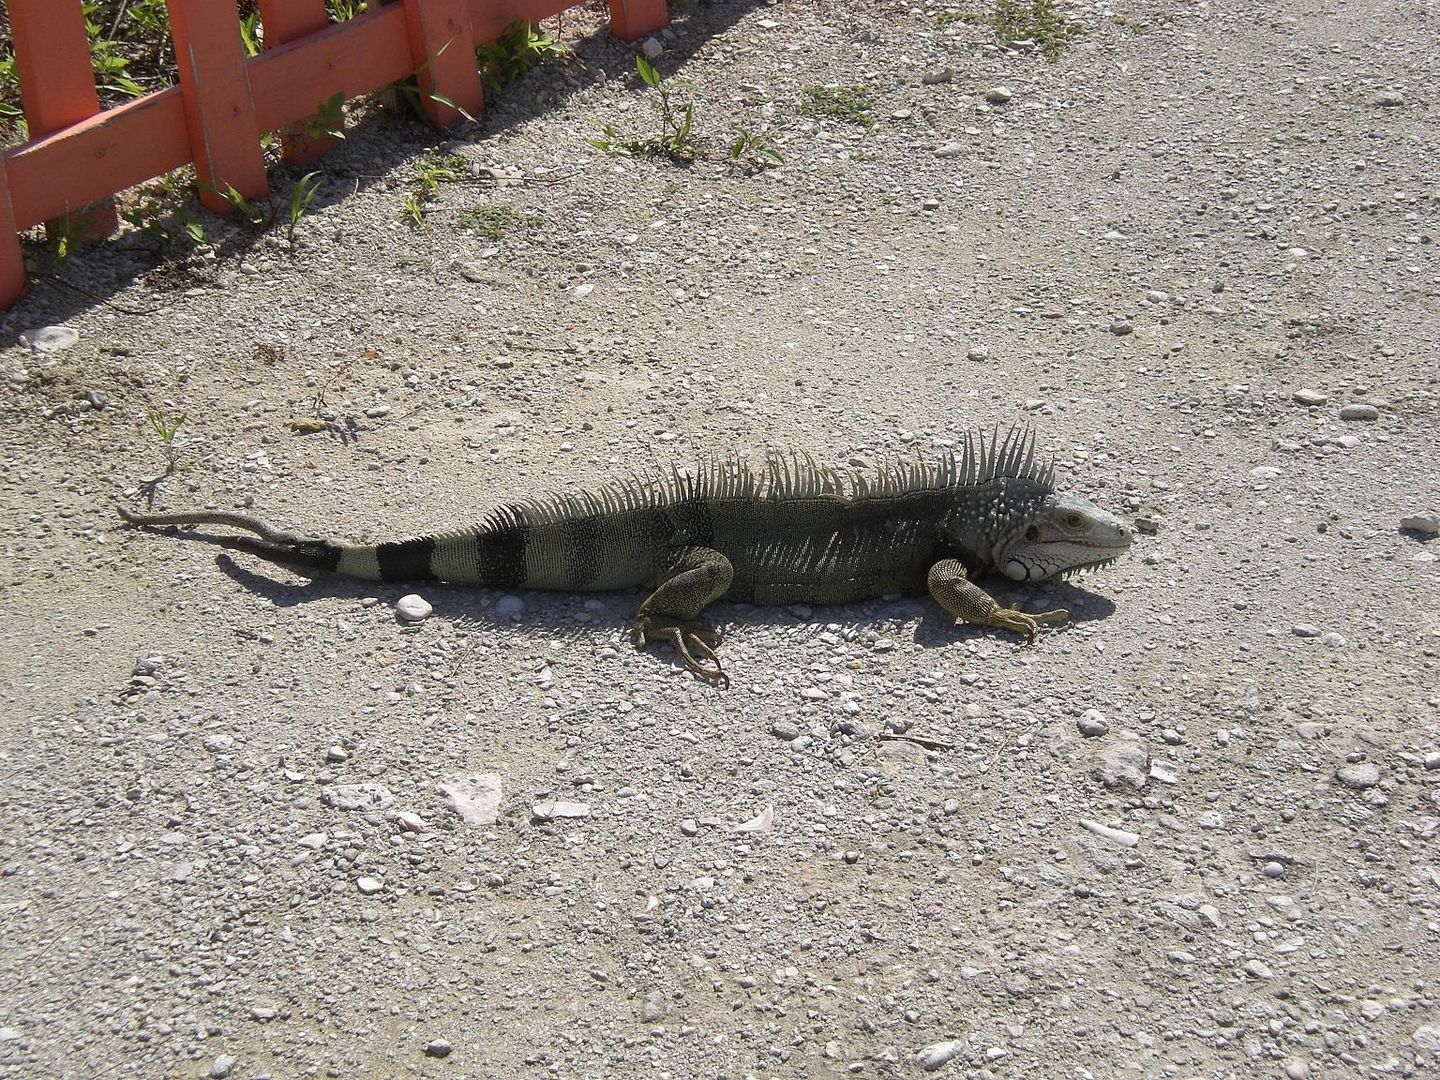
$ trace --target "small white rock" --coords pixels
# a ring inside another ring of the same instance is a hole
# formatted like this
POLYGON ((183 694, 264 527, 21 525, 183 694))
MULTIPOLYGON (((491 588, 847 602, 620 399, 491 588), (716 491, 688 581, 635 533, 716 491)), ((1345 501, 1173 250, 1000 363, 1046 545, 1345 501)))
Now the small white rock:
POLYGON ((915 1061, 924 1071, 936 1071, 964 1051, 964 1043, 957 1040, 952 1040, 929 1045, 923 1048, 916 1054, 915 1061))
POLYGON ((732 828, 734 832, 767 832, 772 828, 774 812, 772 804, 767 806, 753 818, 732 828))
POLYGON ((1328 403, 1328 396, 1321 391, 1310 388, 1302 388, 1295 391, 1292 396, 1296 403, 1307 406, 1319 406, 1328 403))
POLYGON ((469 825, 486 826, 494 824, 497 820, 502 790, 501 776, 495 774, 456 774, 448 776, 438 785, 441 792, 447 796, 448 805, 469 825))
POLYGON ((1402 517, 1399 523, 1400 529, 1431 536, 1440 534, 1440 515, 1433 511, 1424 511, 1402 517))
POLYGON ((364 895, 372 895, 379 892, 384 888, 384 884, 382 880, 374 877, 364 876, 358 879, 356 883, 358 890, 364 895))
POLYGON ((583 299, 589 295, 595 288, 594 284, 589 282, 584 282, 573 287, 572 294, 575 299, 583 299))
POLYGON ((1365 790, 1377 786, 1381 779, 1381 772, 1379 766, 1369 762, 1344 765, 1336 770, 1336 778, 1345 786, 1354 790, 1365 790))
POLYGON ((59 352, 72 346, 78 341, 79 335, 77 331, 67 326, 59 325, 51 325, 24 331, 19 338, 20 344, 28 348, 37 355, 59 352))
POLYGON ((1138 834, 1108 826, 1090 819, 1081 819, 1080 823, 1082 827, 1095 835, 1126 847, 1135 847, 1141 838, 1138 834))
POLYGON ((1013 93, 1008 87, 1002 86, 996 86, 986 91, 983 96, 986 102, 993 104, 1008 104, 1013 98, 1013 93))
POLYGON ((407 594, 398 600, 395 608, 397 616, 401 619, 408 622, 419 622, 429 617, 433 612, 433 606, 418 594, 407 594))
POLYGON ((641 51, 647 59, 653 60, 659 57, 664 51, 664 47, 654 36, 645 38, 641 46, 641 51))
POLYGON ((592 808, 590 804, 560 800, 537 803, 532 808, 532 814, 536 821, 548 821, 559 818, 577 819, 589 817, 592 808))
POLYGON ((1097 709, 1092 708, 1086 710, 1077 721, 1078 730, 1085 737, 1098 737, 1107 734, 1109 730, 1109 725, 1104 715, 1097 709))
POLYGON ((1348 421, 1372 421, 1378 419, 1380 415, 1379 409, 1374 405, 1363 403, 1351 403, 1341 407, 1339 411, 1340 419, 1348 421))

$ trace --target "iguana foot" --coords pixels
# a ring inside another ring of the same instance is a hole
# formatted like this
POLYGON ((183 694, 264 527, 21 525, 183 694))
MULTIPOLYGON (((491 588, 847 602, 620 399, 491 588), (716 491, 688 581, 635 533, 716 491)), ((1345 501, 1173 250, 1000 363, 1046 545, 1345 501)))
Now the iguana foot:
POLYGON ((990 624, 995 627, 1014 631, 1025 635, 1027 644, 1034 644, 1041 625, 1067 622, 1073 617, 1067 609, 1058 609, 1033 614, 1021 611, 1018 604, 1010 607, 997 608, 990 616, 990 624))
POLYGON ((693 621, 650 615, 640 615, 635 620, 633 640, 637 648, 649 643, 668 643, 674 647, 686 668, 700 678, 725 688, 730 686, 729 677, 723 671, 714 649, 724 639, 720 633, 693 621), (708 667, 695 658, 694 652, 714 666, 708 667))

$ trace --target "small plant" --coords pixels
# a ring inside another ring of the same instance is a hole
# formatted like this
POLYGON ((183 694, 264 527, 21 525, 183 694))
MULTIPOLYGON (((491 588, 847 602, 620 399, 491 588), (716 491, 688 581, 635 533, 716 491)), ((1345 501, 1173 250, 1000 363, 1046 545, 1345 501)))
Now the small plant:
POLYGON ((319 106, 316 111, 305 122, 305 135, 313 139, 328 137, 342 140, 346 137, 343 129, 344 119, 344 96, 342 92, 337 92, 319 106))
POLYGON ((459 181, 469 176, 469 161, 463 154, 454 153, 443 156, 429 156, 422 159, 417 168, 417 178, 421 196, 428 200, 437 197, 441 183, 459 181))
POLYGON ((420 230, 425 227, 425 208, 419 196, 412 193, 407 195, 402 199, 400 212, 398 220, 407 224, 413 229, 420 230))
POLYGON ((417 165, 417 188, 402 199, 399 220, 408 224, 415 229, 424 228, 427 205, 438 197, 441 184, 462 181, 470 176, 470 162, 463 154, 453 153, 448 155, 426 155, 417 165))
POLYGON ((677 163, 691 163, 699 150, 693 133, 694 104, 686 100, 683 105, 675 103, 672 87, 663 84, 658 71, 643 57, 636 57, 637 71, 645 85, 656 91, 656 106, 660 122, 660 131, 655 135, 644 137, 623 135, 608 122, 601 125, 601 136, 589 139, 590 143, 608 154, 639 157, 665 157, 677 163))
POLYGON ((531 228, 541 223, 543 219, 538 214, 521 211, 509 204, 496 204, 464 210, 457 217, 457 222, 460 226, 475 232, 482 238, 495 241, 502 240, 508 231, 516 227, 531 228))
POLYGON ((173 444, 176 434, 188 417, 183 413, 172 419, 160 410, 156 409, 148 412, 147 417, 150 426, 160 440, 167 462, 166 476, 176 469, 179 449, 173 444))
POLYGON ((265 230, 275 221, 275 208, 269 202, 259 203, 251 201, 232 185, 227 183, 214 190, 234 208, 243 222, 250 227, 257 230, 265 230))
POLYGON ((1048 62, 1057 62, 1067 43, 1083 34, 1083 27, 1065 17, 1055 6, 1055 0, 996 0, 995 12, 990 20, 1000 46, 1010 48, 1022 41, 1035 42, 1048 62))
POLYGON ((728 149, 729 160, 734 164, 751 172, 757 172, 776 165, 784 164, 785 159, 765 133, 753 133, 743 127, 736 129, 735 137, 728 149))
POLYGON ((526 74, 535 65, 549 58, 570 56, 569 49, 554 38, 537 30, 528 22, 518 21, 495 41, 478 47, 476 51, 478 65, 487 93, 493 93, 507 83, 526 74))
POLYGON ((202 222, 191 215, 186 204, 187 194, 182 174, 189 170, 180 170, 163 177, 140 191, 137 201, 120 209, 119 216, 141 234, 158 250, 180 243, 201 244, 206 240, 202 222))
POLYGON ((296 228, 300 220, 308 210, 323 179, 322 174, 317 171, 312 171, 299 179, 291 188, 288 209, 288 222, 286 236, 287 242, 293 246, 296 228))
POLYGON ((802 115, 833 118, 862 127, 867 131, 873 129, 877 122, 873 115, 869 89, 862 85, 839 85, 835 86, 809 86, 804 88, 799 111, 802 115))

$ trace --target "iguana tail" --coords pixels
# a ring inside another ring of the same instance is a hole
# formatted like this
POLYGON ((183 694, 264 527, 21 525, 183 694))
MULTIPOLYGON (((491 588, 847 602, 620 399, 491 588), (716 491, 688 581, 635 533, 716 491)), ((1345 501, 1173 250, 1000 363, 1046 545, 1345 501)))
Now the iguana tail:
POLYGON ((193 537, 229 549, 245 552, 281 565, 334 572, 347 577, 375 581, 415 581, 434 580, 510 588, 532 582, 526 560, 528 526, 515 512, 500 511, 482 526, 443 534, 368 544, 352 544, 329 539, 298 536, 275 529, 254 516, 228 511, 186 511, 149 514, 119 508, 120 515, 131 525, 156 528, 217 525, 248 531, 259 537, 206 534, 193 537))
POLYGON ((132 525, 161 528, 165 527, 199 525, 224 525, 254 533, 259 537, 216 535, 204 537, 207 541, 229 549, 242 551, 278 564, 332 571, 338 571, 346 546, 327 540, 301 537, 274 529, 251 515, 222 511, 194 511, 151 514, 132 511, 119 506, 120 517, 132 525))

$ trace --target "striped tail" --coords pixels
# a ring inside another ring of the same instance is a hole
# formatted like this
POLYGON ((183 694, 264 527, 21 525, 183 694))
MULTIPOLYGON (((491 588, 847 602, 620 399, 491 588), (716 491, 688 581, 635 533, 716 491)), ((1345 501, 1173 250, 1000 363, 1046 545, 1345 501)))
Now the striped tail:
POLYGON ((150 514, 119 508, 120 517, 132 525, 154 528, 218 525, 244 530, 256 536, 205 535, 192 537, 229 549, 241 551, 279 565, 334 572, 352 578, 375 581, 413 581, 440 580, 461 584, 514 587, 527 583, 526 552, 530 527, 519 517, 490 522, 479 528, 376 544, 348 544, 330 540, 303 537, 277 530, 252 515, 222 511, 196 511, 150 514))

